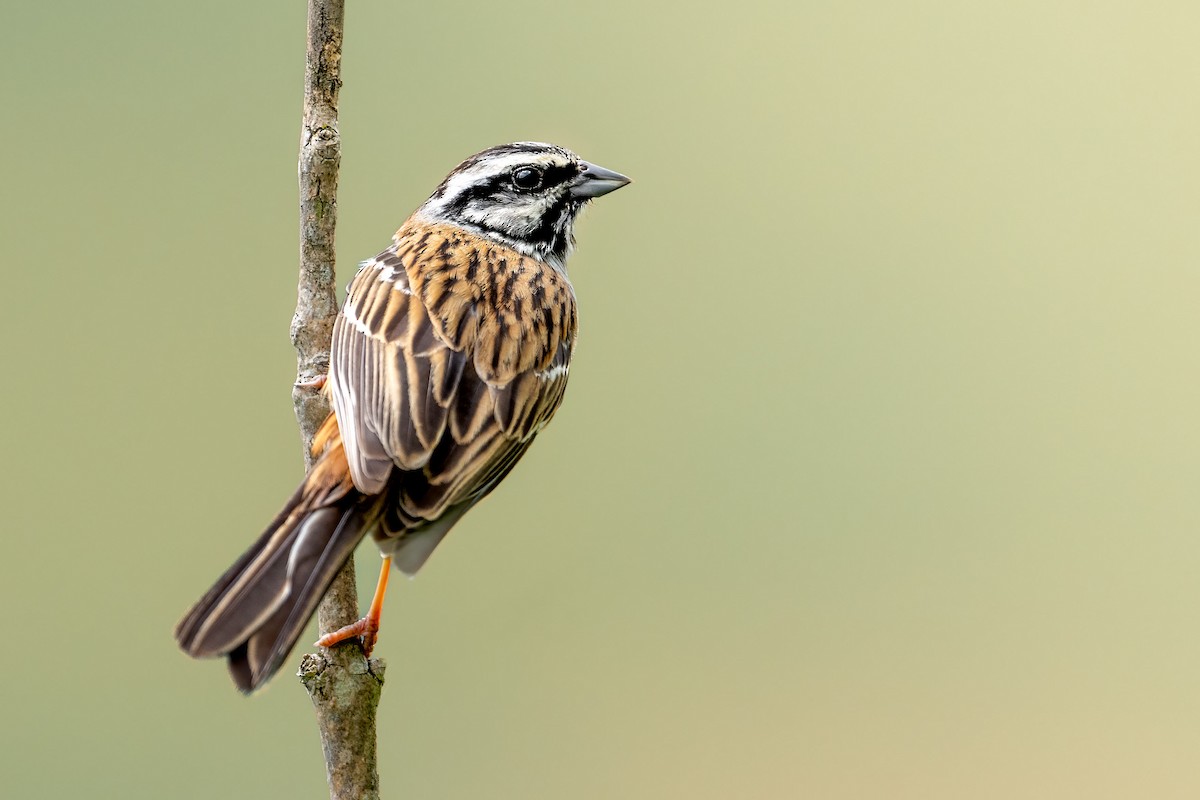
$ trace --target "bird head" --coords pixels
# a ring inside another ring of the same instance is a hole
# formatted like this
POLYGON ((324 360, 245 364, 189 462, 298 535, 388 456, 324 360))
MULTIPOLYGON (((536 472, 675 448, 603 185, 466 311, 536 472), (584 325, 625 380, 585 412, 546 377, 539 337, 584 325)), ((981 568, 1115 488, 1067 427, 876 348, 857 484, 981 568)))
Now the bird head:
POLYGON ((520 142, 492 147, 465 160, 449 174, 414 215, 430 222, 449 223, 480 234, 497 242, 562 269, 574 244, 573 225, 580 210, 590 200, 616 190, 631 181, 625 176, 582 160, 569 150, 548 143, 520 142))

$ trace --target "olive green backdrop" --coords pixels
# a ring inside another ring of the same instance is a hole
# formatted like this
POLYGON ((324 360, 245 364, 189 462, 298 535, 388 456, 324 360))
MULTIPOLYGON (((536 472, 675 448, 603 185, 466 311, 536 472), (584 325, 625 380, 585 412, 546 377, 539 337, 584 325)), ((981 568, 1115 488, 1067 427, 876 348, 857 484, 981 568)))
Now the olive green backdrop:
MULTIPOLYGON (((338 282, 387 243, 391 232, 463 156, 508 139, 554 140, 637 181, 586 212, 572 266, 583 330, 566 406, 501 491, 466 518, 417 580, 393 585, 379 652, 390 664, 379 720, 386 798, 1194 798, 1200 790, 1200 387, 1196 311, 1200 282, 1200 12, 1194 2, 450 3, 350 2, 345 40, 338 282)), ((295 369, 287 333, 296 285, 296 158, 304 45, 303 3, 6 3, 2 28, 2 329, 5 357, 0 585, 6 646, 0 692, 0 771, 6 797, 322 798, 325 778, 308 701, 287 667, 260 696, 239 697, 220 663, 195 663, 176 652, 170 632, 181 613, 275 513, 302 473, 289 392, 295 369)))

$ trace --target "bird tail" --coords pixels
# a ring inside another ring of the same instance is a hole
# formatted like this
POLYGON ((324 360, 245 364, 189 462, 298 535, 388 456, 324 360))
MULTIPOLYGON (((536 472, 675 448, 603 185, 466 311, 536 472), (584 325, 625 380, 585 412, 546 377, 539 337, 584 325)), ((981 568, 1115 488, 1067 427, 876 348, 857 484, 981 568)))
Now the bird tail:
POLYGON ((276 672, 297 641, 333 579, 378 518, 379 499, 362 495, 353 487, 335 417, 331 414, 315 438, 314 451, 324 451, 298 490, 255 543, 219 578, 176 627, 177 644, 189 655, 197 658, 227 655, 233 680, 244 693, 254 691, 276 672))

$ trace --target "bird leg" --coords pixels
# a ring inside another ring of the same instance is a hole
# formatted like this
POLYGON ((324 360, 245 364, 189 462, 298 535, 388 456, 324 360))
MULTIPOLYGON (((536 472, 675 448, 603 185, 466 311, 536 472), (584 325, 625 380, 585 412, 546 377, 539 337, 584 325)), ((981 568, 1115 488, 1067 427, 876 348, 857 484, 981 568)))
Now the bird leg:
POLYGON ((351 638, 359 636, 365 657, 369 658, 377 639, 383 602, 390 573, 392 557, 384 557, 381 570, 373 599, 367 614, 356 622, 324 635, 316 642, 317 646, 328 648, 351 638))

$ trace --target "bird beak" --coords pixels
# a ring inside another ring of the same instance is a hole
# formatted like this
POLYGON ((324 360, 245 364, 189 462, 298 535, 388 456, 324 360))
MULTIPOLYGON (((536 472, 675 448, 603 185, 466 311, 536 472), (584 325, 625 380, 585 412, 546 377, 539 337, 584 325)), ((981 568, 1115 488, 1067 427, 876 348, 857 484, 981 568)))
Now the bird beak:
POLYGON ((585 200, 602 196, 630 183, 631 179, 621 174, 587 162, 580 162, 584 169, 577 178, 569 193, 574 199, 585 200))

